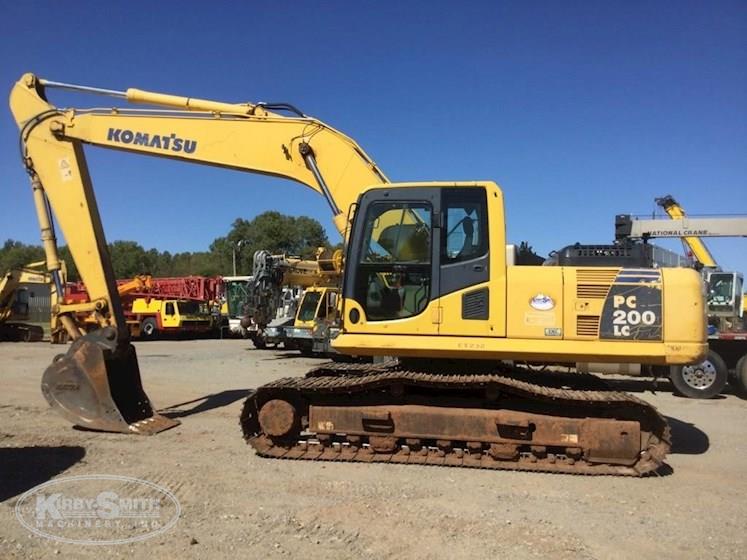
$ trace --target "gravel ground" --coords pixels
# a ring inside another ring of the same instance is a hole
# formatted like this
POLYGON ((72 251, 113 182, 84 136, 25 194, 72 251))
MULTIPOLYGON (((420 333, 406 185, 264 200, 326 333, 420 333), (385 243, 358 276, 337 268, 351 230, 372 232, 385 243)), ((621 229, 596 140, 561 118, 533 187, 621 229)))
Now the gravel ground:
POLYGON ((649 381, 625 380, 615 384, 646 399, 671 419, 675 445, 662 476, 642 479, 556 475, 397 465, 296 462, 260 459, 243 443, 237 421, 247 390, 279 377, 303 374, 316 360, 286 353, 248 349, 249 343, 238 340, 152 341, 137 344, 144 386, 155 403, 176 412, 183 424, 152 438, 76 431, 48 408, 39 391, 40 374, 60 348, 44 344, 0 344, 0 500, 0 558, 75 557, 231 558, 235 557, 478 558, 493 556, 523 558, 745 558, 746 532, 747 402, 730 395, 711 401, 688 400, 671 395, 666 384, 655 394, 649 381), (141 543, 98 546, 66 544, 38 537, 20 525, 13 511, 19 496, 31 487, 51 479, 88 474, 121 475, 151 481, 174 492, 183 510, 175 527, 141 543))

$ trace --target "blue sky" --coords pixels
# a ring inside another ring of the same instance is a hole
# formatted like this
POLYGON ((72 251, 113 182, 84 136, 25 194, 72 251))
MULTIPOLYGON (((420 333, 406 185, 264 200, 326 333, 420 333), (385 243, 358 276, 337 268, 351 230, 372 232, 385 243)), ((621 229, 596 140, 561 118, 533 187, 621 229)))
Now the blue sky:
MULTIPOLYGON (((494 179, 505 190, 508 235, 512 243, 527 239, 542 254, 574 242, 610 242, 616 213, 651 213, 655 197, 671 192, 691 214, 747 213, 747 2, 284 2, 4 2, 0 52, 0 81, 8 91, 21 74, 30 70, 47 79, 118 89, 132 87, 227 101, 288 101, 355 138, 393 181, 494 179)), ((310 189, 278 179, 91 148, 87 153, 108 240, 134 239, 144 246, 173 251, 203 250, 238 217, 249 218, 268 209, 318 218, 336 239, 326 203, 310 189)), ((39 237, 29 186, 18 157, 17 130, 8 110, 0 111, 0 237, 36 243, 39 237)), ((707 241, 722 266, 747 272, 746 239, 707 241)), ((57 93, 51 96, 56 105, 82 107, 102 105, 98 98, 57 93)))

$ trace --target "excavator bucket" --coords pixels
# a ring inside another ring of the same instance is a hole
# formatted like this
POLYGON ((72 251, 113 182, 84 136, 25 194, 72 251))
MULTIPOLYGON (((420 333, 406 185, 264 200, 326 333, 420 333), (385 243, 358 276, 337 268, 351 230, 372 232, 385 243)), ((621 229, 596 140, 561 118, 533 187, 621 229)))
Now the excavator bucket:
POLYGON ((65 418, 74 424, 85 428, 103 431, 152 435, 180 424, 180 422, 161 415, 154 410, 142 386, 135 349, 130 343, 118 344, 115 329, 106 328, 86 334, 74 341, 66 354, 58 355, 44 373, 42 380, 42 392, 49 404, 65 418))

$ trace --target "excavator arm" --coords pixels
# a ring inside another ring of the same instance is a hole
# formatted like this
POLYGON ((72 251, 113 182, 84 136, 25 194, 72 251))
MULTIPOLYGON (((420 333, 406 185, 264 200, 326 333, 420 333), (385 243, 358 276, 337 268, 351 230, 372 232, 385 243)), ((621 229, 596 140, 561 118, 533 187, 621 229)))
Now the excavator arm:
POLYGON ((347 239, 349 211, 362 189, 389 181, 370 158, 351 138, 286 104, 234 104, 148 92, 140 90, 115 91, 51 82, 26 73, 13 87, 9 105, 20 130, 21 157, 30 177, 48 268, 60 293, 64 293, 52 213, 61 229, 90 297, 90 302, 59 309, 59 319, 74 342, 67 354, 53 363, 43 377, 42 388, 47 400, 72 422, 96 429, 153 434, 177 423, 156 413, 141 386, 135 349, 131 345, 83 148, 86 144, 136 153, 277 176, 300 183, 323 195, 331 209, 337 230, 347 239), (152 108, 60 109, 48 102, 47 91, 53 87, 113 97, 152 108), (91 312, 101 329, 85 335, 75 324, 74 313, 91 312))

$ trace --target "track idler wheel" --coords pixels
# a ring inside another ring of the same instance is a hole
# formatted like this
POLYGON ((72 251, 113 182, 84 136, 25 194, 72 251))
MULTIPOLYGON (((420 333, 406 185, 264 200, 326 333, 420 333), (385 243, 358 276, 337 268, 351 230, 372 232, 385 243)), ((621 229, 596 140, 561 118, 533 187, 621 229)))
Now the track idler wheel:
POLYGON ((281 438, 288 435, 297 430, 299 419, 294 406, 287 401, 280 399, 274 399, 265 403, 261 408, 259 412, 258 418, 260 426, 263 432, 272 438, 281 438))
POLYGON ((142 386, 135 349, 129 342, 118 342, 116 328, 104 328, 84 335, 73 342, 67 353, 59 355, 43 374, 41 387, 44 397, 56 411, 73 424, 93 430, 151 435, 178 425, 180 422, 158 414, 153 408, 142 386))

